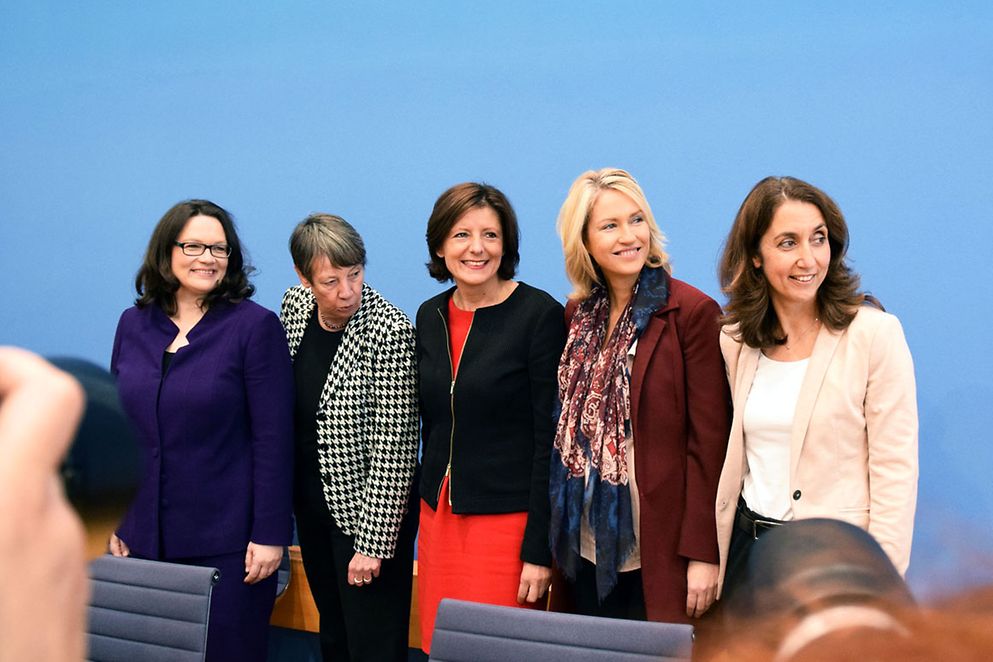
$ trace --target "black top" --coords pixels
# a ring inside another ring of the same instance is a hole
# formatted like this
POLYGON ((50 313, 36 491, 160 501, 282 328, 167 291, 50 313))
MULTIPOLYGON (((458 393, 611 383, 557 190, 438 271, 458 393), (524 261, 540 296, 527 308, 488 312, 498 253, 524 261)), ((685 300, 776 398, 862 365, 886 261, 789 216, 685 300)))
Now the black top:
POLYGON ((458 374, 453 388, 447 329, 447 305, 453 288, 423 303, 417 314, 417 340, 422 428, 422 456, 421 497, 433 508, 437 508, 438 493, 451 457, 450 496, 454 514, 490 514, 528 511, 528 520, 520 557, 528 563, 551 565, 548 537, 550 513, 548 486, 550 453, 555 431, 553 405, 557 397, 557 369, 566 336, 563 307, 545 292, 521 283, 502 304, 477 309, 462 352, 458 374))
POLYGON ((296 449, 296 464, 298 477, 304 472, 319 474, 319 465, 317 447, 317 415, 321 397, 335 356, 340 345, 344 330, 334 332, 323 329, 319 324, 316 306, 309 320, 293 363, 296 396, 294 409, 296 449))

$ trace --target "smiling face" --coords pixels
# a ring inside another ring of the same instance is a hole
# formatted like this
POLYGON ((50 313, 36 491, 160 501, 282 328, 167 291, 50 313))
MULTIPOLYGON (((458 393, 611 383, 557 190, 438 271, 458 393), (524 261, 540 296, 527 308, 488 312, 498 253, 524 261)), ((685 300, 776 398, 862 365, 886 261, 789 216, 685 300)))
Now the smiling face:
MULTIPOLYGON (((201 299, 211 292, 225 276, 228 264, 228 258, 216 258, 209 249, 199 256, 186 256, 178 245, 172 247, 171 270, 179 282, 177 297, 190 296, 201 299)), ((182 243, 194 243, 227 245, 227 240, 223 227, 217 218, 200 214, 190 218, 175 241, 182 243)))
POLYGON ((343 324, 357 311, 361 302, 362 287, 364 280, 364 268, 361 264, 345 267, 334 266, 325 254, 314 260, 310 280, 298 271, 298 275, 302 284, 311 289, 317 302, 319 313, 326 319, 336 325, 343 324))
POLYGON ((633 199, 625 194, 611 189, 604 189, 599 193, 591 210, 585 231, 585 244, 590 256, 599 267, 611 288, 633 286, 648 258, 651 232, 643 211, 633 199))
POLYGON ((479 288, 486 289, 498 283, 499 279, 498 271, 504 254, 502 230, 498 215, 491 207, 473 207, 457 219, 437 253, 443 260, 458 288, 479 288))
POLYGON ((759 255, 752 258, 755 268, 761 268, 770 287, 770 293, 773 305, 778 308, 793 307, 816 307, 817 291, 827 276, 831 255, 827 226, 819 209, 813 204, 791 200, 787 200, 779 206, 759 244, 759 255))

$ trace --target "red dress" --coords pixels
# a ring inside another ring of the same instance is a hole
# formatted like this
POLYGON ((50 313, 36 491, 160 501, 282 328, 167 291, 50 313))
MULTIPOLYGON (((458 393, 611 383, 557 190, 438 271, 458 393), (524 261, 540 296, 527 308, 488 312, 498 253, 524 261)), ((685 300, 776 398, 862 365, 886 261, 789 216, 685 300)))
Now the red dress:
MULTIPOLYGON (((436 512, 422 499, 420 512, 418 546, 418 594, 422 649, 429 654, 437 608, 443 597, 505 606, 519 606, 517 598, 523 564, 519 557, 527 519, 527 512, 501 514, 459 515, 452 513, 448 492, 448 477, 444 477, 436 512)), ((453 373, 457 373, 459 360, 473 317, 473 312, 462 311, 449 299, 449 334, 453 373)))

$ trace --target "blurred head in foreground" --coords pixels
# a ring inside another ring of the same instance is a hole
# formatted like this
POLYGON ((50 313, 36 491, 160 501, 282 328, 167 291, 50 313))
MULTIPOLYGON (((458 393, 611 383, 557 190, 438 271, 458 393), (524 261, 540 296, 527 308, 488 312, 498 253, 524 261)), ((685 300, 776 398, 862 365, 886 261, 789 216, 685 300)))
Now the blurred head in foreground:
POLYGON ((902 578, 878 543, 864 530, 840 521, 824 519, 799 520, 769 532, 755 543, 755 553, 750 556, 744 587, 727 606, 728 630, 731 634, 727 646, 732 660, 816 661, 853 660, 940 660, 944 662, 993 659, 993 587, 935 608, 919 608, 902 578))

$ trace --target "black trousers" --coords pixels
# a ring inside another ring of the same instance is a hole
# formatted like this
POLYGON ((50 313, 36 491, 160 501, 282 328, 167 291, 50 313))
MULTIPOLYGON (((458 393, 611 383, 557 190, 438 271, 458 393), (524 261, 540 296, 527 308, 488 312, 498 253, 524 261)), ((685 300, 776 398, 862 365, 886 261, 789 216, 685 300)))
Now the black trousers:
POLYGON ((398 662, 407 660, 413 560, 419 501, 411 497, 393 558, 383 560, 379 576, 365 586, 348 585, 347 568, 354 555, 354 537, 341 531, 334 522, 325 504, 319 478, 315 476, 301 476, 297 475, 295 499, 295 514, 303 564, 320 617, 320 639, 322 656, 325 661, 372 662, 398 662))
POLYGON ((722 593, 722 601, 727 612, 739 617, 751 614, 753 609, 753 591, 742 589, 750 583, 749 566, 756 535, 760 536, 772 529, 766 526, 757 527, 750 522, 757 520, 763 520, 781 525, 786 523, 766 517, 749 510, 743 498, 739 498, 735 522, 730 543, 722 593), (743 527, 742 519, 746 520, 743 527))
POLYGON ((746 584, 748 563, 755 540, 754 536, 736 524, 733 526, 721 597, 695 624, 695 633, 696 637, 692 656, 694 660, 704 661, 714 659, 725 649, 730 638, 735 635, 728 623, 729 613, 747 613, 748 606, 743 602, 750 598, 739 589, 746 584))
POLYGON ((641 571, 637 570, 618 573, 617 584, 601 603, 598 597, 596 583, 596 568, 594 564, 585 559, 581 559, 576 578, 572 588, 577 613, 584 615, 644 621, 647 617, 641 571))

